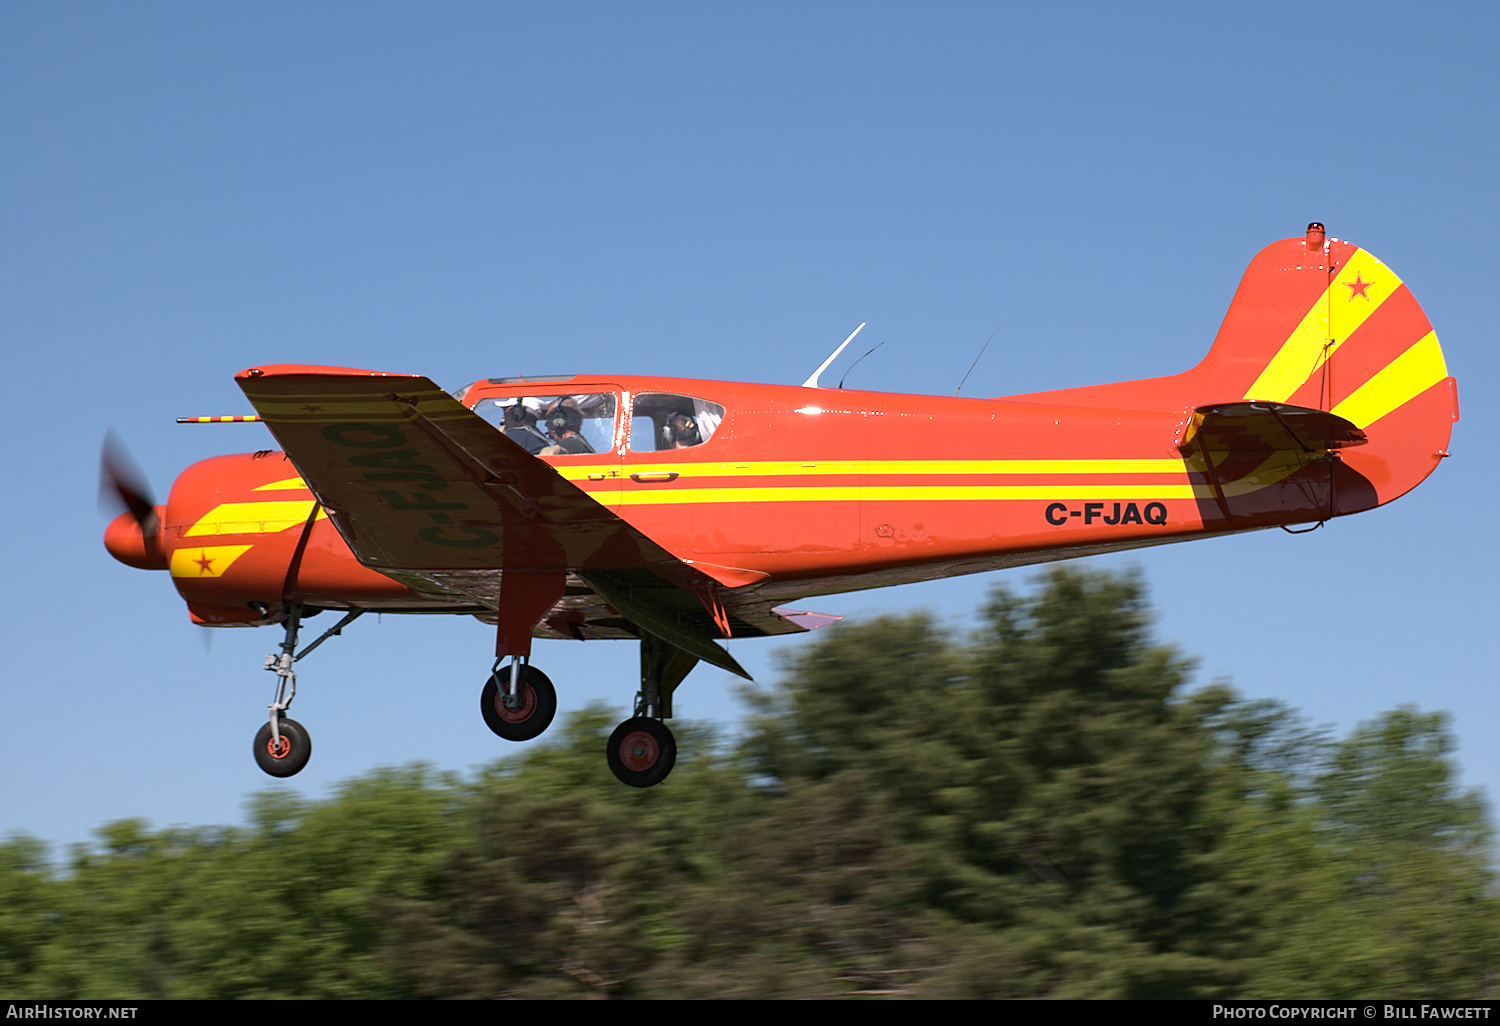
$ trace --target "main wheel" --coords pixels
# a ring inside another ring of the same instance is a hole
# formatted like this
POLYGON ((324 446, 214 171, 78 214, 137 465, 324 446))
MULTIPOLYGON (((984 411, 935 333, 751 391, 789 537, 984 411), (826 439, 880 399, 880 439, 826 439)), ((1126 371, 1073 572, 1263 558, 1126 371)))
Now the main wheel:
POLYGON ((253 752, 256 763, 267 774, 278 777, 289 777, 301 771, 308 763, 311 753, 310 735, 300 723, 282 715, 279 719, 279 737, 273 742, 269 721, 261 725, 253 743, 253 752))
POLYGON ((637 717, 622 722, 613 732, 608 742, 607 759, 610 769, 621 782, 630 786, 642 788, 654 786, 666 778, 675 764, 676 752, 675 739, 666 725, 659 720, 643 717, 637 717))
POLYGON ((486 724, 493 733, 509 741, 526 741, 541 735, 550 724, 556 712, 557 702, 555 688, 543 672, 527 663, 520 667, 518 681, 519 705, 514 708, 507 706, 504 700, 509 681, 510 666, 502 667, 491 676, 483 688, 480 701, 481 711, 486 724))

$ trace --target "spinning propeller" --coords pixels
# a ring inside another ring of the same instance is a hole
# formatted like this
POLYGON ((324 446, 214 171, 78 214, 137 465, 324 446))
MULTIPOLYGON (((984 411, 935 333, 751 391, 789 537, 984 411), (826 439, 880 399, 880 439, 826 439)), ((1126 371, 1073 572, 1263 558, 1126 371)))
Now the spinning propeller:
POLYGON ((161 542, 161 507, 157 506, 142 472, 111 430, 106 436, 101 450, 100 471, 100 505, 107 508, 124 508, 106 529, 105 546, 115 558, 128 565, 142 569, 166 569, 168 564, 161 542))

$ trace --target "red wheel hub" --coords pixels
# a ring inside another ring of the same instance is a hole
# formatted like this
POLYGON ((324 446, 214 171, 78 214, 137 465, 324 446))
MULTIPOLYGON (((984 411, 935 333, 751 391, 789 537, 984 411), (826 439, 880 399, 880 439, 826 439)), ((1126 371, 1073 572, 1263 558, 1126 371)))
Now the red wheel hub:
POLYGON ((291 753, 291 745, 286 735, 280 735, 267 741, 267 752, 272 759, 284 759, 291 753))
POLYGON ((619 750, 620 761, 628 769, 634 772, 646 772, 657 764, 661 753, 660 744, 654 735, 647 731, 637 730, 629 733, 621 740, 619 750))
POLYGON ((533 685, 522 683, 520 694, 521 702, 517 707, 511 708, 505 704, 505 694, 503 688, 498 689, 493 704, 496 715, 506 723, 519 724, 527 722, 535 712, 537 707, 537 696, 533 685))

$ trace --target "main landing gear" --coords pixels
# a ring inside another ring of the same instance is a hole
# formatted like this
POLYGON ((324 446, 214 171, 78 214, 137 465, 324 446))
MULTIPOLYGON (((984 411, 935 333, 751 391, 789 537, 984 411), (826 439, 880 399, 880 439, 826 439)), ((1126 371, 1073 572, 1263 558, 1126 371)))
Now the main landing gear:
MULTIPOLYGON (((480 711, 489 730, 508 741, 527 741, 542 734, 556 714, 556 692, 546 675, 529 663, 534 629, 566 593, 569 576, 561 571, 502 572, 495 610, 497 659, 480 695, 480 711)), ((661 720, 671 716, 671 693, 699 658, 642 628, 641 633, 641 688, 636 697, 634 715, 614 730, 606 750, 608 764, 619 781, 634 787, 650 787, 662 781, 670 773, 676 758, 676 741, 661 720)), ((617 590, 606 576, 594 581, 585 574, 585 580, 608 601, 617 590)), ((678 632, 670 620, 644 609, 643 622, 662 621, 669 636, 678 632)), ((614 600, 621 609, 637 608, 628 598, 628 589, 614 600)))
POLYGON ((641 788, 653 786, 666 778, 675 764, 676 744, 673 735, 661 720, 638 715, 623 722, 616 727, 609 740, 606 755, 609 767, 619 781, 630 786, 641 788))
POLYGON ((490 730, 503 739, 520 742, 530 740, 542 734, 550 724, 556 712, 557 700, 555 689, 547 676, 537 668, 516 657, 507 668, 501 666, 502 660, 497 658, 495 668, 483 688, 480 699, 481 714, 490 730))
POLYGON ((675 739, 663 720, 671 715, 671 698, 676 686, 697 662, 697 658, 646 632, 641 637, 641 686, 635 698, 634 715, 617 726, 610 736, 606 751, 608 765, 618 780, 627 785, 640 788, 651 787, 666 779, 675 765, 677 750, 675 739))
MULTIPOLYGON (((630 786, 642 788, 657 785, 669 775, 676 761, 676 740, 661 718, 670 714, 670 692, 697 660, 648 636, 642 643, 642 685, 636 696, 633 716, 615 727, 606 749, 607 764, 618 780, 630 786)), ((480 711, 488 728, 499 737, 512 741, 527 741, 541 735, 553 719, 558 704, 555 689, 545 674, 522 657, 512 657, 508 665, 499 658, 480 695, 480 711)))
POLYGON ((278 777, 289 777, 301 771, 310 759, 312 747, 309 733, 300 723, 284 715, 296 695, 296 674, 292 668, 294 663, 304 657, 330 637, 340 634, 342 629, 363 613, 363 609, 353 608, 336 624, 300 653, 295 651, 302 618, 320 611, 293 604, 288 607, 285 623, 285 636, 280 655, 267 655, 263 668, 276 674, 278 682, 273 700, 269 707, 269 721, 261 726, 253 741, 253 755, 258 766, 267 774, 278 777))

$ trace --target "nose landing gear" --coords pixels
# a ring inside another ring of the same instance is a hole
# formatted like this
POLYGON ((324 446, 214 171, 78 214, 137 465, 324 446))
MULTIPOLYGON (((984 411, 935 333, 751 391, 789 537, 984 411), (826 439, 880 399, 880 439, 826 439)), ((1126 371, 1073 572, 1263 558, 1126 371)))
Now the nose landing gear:
POLYGON ((278 777, 289 777, 301 771, 310 759, 311 743, 309 732, 299 723, 283 715, 296 696, 296 674, 292 667, 294 663, 307 655, 330 637, 337 635, 365 611, 354 607, 336 624, 299 653, 296 648, 302 617, 320 611, 292 603, 287 608, 284 639, 280 646, 281 655, 267 654, 263 668, 276 674, 278 681, 273 701, 269 706, 269 722, 262 725, 253 742, 253 752, 256 763, 267 774, 278 777))

